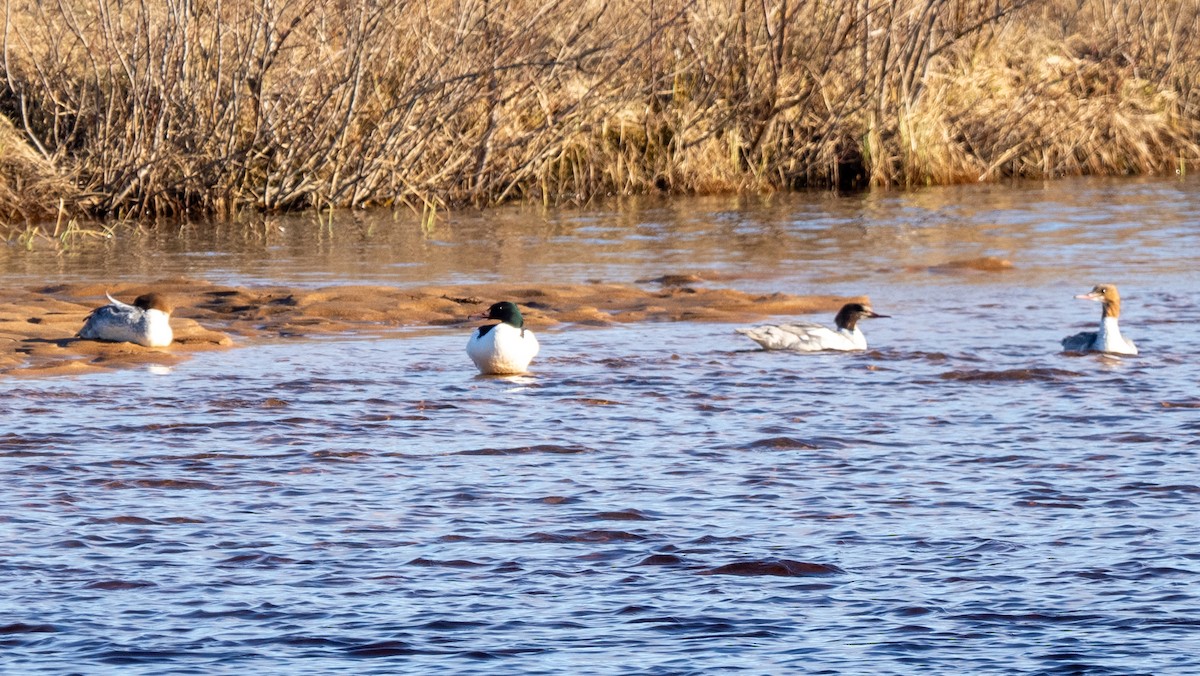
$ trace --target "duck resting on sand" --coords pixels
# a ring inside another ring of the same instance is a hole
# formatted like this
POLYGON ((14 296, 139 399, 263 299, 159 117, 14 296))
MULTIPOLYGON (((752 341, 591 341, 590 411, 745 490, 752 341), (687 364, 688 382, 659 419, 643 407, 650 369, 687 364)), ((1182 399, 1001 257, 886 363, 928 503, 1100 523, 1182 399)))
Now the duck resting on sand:
POLYGON ((1089 293, 1075 296, 1078 299, 1092 300, 1102 303, 1101 322, 1097 331, 1081 332, 1064 338, 1061 342, 1064 351, 1077 352, 1100 352, 1133 355, 1137 355, 1138 351, 1134 343, 1121 335, 1118 323, 1120 311, 1120 296, 1115 284, 1097 284, 1089 293))
POLYGON ((747 336, 767 350, 818 351, 854 351, 867 349, 867 343, 864 335, 857 325, 861 318, 885 318, 889 316, 875 313, 869 305, 862 303, 848 303, 842 307, 835 317, 836 330, 811 322, 796 322, 778 325, 765 325, 749 328, 740 328, 735 330, 747 336))
POLYGON ((501 323, 482 326, 473 330, 467 345, 467 353, 482 374, 491 375, 525 373, 530 363, 539 351, 539 344, 532 331, 524 328, 524 320, 516 304, 506 301, 493 304, 482 318, 496 320, 501 323))
POLYGON ((89 315, 77 336, 84 339, 114 342, 130 342, 149 347, 165 347, 172 343, 174 335, 168 320, 173 309, 165 296, 158 293, 144 294, 136 298, 133 305, 125 304, 106 293, 110 304, 96 308, 89 315))

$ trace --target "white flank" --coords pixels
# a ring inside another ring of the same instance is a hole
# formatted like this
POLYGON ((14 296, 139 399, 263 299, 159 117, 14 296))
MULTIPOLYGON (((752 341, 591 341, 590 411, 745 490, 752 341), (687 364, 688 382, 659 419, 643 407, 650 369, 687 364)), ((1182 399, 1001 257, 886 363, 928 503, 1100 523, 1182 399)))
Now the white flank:
POLYGON ((480 328, 473 331, 467 345, 467 353, 482 374, 493 375, 526 373, 529 365, 538 352, 539 344, 532 331, 525 329, 519 329, 504 322, 495 326, 480 338, 480 328))

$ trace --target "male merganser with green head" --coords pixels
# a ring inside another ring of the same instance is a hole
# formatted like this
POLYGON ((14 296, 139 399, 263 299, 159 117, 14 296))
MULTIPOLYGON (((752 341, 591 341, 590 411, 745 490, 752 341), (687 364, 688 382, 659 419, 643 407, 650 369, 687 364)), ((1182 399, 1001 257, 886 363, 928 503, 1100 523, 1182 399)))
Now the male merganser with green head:
POLYGON ((489 375, 525 373, 530 363, 539 351, 539 344, 532 331, 524 328, 524 320, 516 304, 506 301, 493 304, 483 318, 497 320, 501 323, 482 326, 473 331, 467 345, 467 352, 481 373, 489 375))

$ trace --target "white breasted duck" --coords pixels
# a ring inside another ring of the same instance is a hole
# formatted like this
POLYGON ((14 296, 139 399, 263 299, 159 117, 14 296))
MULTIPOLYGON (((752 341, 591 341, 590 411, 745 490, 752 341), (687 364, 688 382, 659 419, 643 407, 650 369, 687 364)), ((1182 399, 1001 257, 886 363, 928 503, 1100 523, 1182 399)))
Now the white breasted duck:
POLYGON ((130 342, 149 347, 165 347, 173 342, 173 333, 169 323, 172 307, 164 295, 157 293, 144 294, 136 298, 132 306, 112 298, 106 293, 110 304, 97 308, 91 312, 77 336, 84 339, 117 342, 130 342))
POLYGON ((889 316, 875 313, 869 305, 861 303, 848 303, 841 308, 835 317, 836 330, 811 322, 796 322, 779 325, 769 325, 735 329, 768 350, 817 351, 854 351, 867 349, 867 341, 856 323, 863 318, 884 318, 889 316))
POLYGON ((1118 323, 1120 311, 1120 296, 1115 284, 1097 284, 1089 293, 1075 296, 1078 299, 1092 300, 1102 303, 1102 316, 1098 331, 1081 332, 1063 339, 1061 343, 1064 351, 1081 352, 1102 352, 1119 354, 1136 355, 1138 351, 1134 343, 1121 335, 1118 323))
POLYGON ((530 363, 539 351, 539 344, 532 331, 524 328, 524 320, 516 304, 506 301, 493 304, 482 318, 497 320, 501 323, 482 326, 473 331, 467 345, 467 352, 482 374, 492 375, 525 373, 530 363))

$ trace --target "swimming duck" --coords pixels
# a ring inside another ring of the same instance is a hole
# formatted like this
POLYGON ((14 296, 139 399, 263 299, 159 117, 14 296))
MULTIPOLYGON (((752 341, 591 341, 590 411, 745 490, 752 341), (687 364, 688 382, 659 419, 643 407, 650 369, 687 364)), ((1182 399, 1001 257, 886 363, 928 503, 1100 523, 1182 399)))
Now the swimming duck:
POLYGON ((1074 298, 1097 301, 1103 303, 1101 321, 1098 331, 1090 332, 1081 332, 1063 339, 1061 343, 1065 351, 1085 352, 1094 351, 1121 354, 1136 355, 1138 351, 1133 342, 1126 339, 1121 335, 1118 323, 1120 311, 1120 296, 1115 284, 1098 284, 1089 293, 1075 296, 1074 298))
POLYGON ((106 293, 110 304, 97 308, 91 312, 77 336, 84 339, 117 342, 130 342, 149 347, 165 347, 173 342, 173 332, 168 321, 173 309, 164 295, 156 293, 144 294, 136 298, 132 306, 115 299, 106 293))
POLYGON ((856 323, 863 318, 885 318, 889 316, 875 313, 869 305, 861 303, 848 303, 842 307, 835 317, 836 330, 811 322, 797 322, 780 325, 769 325, 735 329, 769 350, 820 351, 828 350, 850 351, 867 349, 867 341, 856 323))
POLYGON ((493 304, 482 318, 497 320, 501 323, 482 326, 473 331, 467 345, 467 352, 482 374, 517 374, 526 372, 528 366, 539 350, 539 344, 532 331, 524 328, 524 320, 516 304, 506 301, 493 304))

